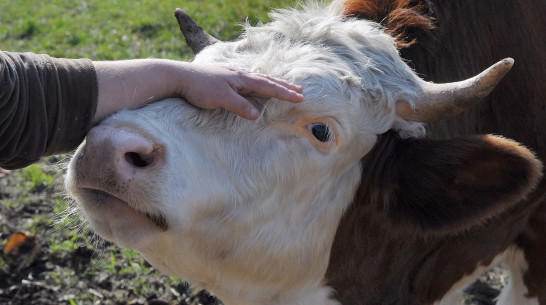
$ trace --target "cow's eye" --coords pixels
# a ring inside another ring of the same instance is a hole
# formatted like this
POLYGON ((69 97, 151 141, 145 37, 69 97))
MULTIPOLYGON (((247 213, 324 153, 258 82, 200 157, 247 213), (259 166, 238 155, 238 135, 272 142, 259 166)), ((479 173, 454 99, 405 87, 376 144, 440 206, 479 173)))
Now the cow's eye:
POLYGON ((330 131, 329 126, 323 123, 312 123, 308 125, 308 128, 315 138, 319 140, 321 142, 328 142, 330 139, 330 131))

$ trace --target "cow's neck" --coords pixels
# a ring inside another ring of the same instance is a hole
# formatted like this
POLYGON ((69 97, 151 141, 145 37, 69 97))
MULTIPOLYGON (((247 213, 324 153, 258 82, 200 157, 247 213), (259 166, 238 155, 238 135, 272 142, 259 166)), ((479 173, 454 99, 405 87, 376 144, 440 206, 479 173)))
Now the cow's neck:
MULTIPOLYGON (((326 277, 327 284, 335 290, 334 297, 344 304, 397 304, 401 300, 411 300, 414 286, 423 266, 435 263, 435 253, 442 243, 441 239, 435 241, 433 237, 425 238, 408 228, 400 226, 396 227, 392 225, 392 220, 382 211, 380 202, 385 193, 390 191, 372 183, 381 180, 376 176, 389 167, 374 160, 374 155, 382 158, 392 141, 395 141, 397 136, 393 133, 383 135, 372 151, 362 161, 363 172, 361 185, 356 194, 353 203, 344 215, 338 228, 332 249, 326 277), (373 181, 369 185, 365 181, 373 181)), ((419 284, 429 285, 429 282, 419 284)))
POLYGON ((429 259, 428 255, 434 252, 434 248, 422 240, 402 235, 395 236, 390 232, 385 231, 378 219, 374 219, 364 206, 353 205, 347 212, 342 221, 335 239, 326 276, 327 283, 335 290, 334 297, 344 304, 397 304, 398 300, 410 300, 411 288, 414 279, 419 272, 419 266, 429 259))

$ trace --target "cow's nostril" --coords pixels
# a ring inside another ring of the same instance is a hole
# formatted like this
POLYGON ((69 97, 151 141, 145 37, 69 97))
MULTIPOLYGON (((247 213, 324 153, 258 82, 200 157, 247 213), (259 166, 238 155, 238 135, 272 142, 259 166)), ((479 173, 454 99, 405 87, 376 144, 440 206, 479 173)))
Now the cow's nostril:
POLYGON ((143 168, 148 166, 152 164, 154 159, 153 154, 148 155, 144 155, 134 152, 128 152, 126 153, 125 154, 125 158, 128 163, 136 167, 143 168))

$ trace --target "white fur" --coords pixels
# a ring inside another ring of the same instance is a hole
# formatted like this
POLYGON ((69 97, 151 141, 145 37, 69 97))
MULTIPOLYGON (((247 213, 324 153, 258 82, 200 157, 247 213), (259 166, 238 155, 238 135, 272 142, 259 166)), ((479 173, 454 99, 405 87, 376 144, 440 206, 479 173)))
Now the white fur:
POLYGON ((497 300, 497 305, 510 305, 514 304, 523 305, 539 305, 538 298, 530 298, 526 297, 528 290, 523 281, 523 273, 528 269, 528 265, 525 259, 525 255, 520 249, 512 253, 505 261, 511 271, 511 275, 509 279, 508 284, 502 291, 497 300))
POLYGON ((434 303, 434 305, 463 305, 464 303, 463 297, 465 289, 476 280, 485 272, 490 269, 500 264, 505 261, 507 256, 513 251, 508 250, 498 255, 487 265, 477 265, 472 274, 467 275, 455 283, 442 299, 439 301, 434 303))
POLYGON ((524 257, 523 251, 514 246, 499 254, 487 265, 478 265, 472 274, 466 276, 455 283, 445 296, 439 301, 434 303, 434 305, 464 305, 463 294, 464 296, 464 290, 486 271, 502 263, 509 267, 510 271, 510 276, 507 286, 503 288, 497 300, 497 305, 539 305, 537 298, 526 298, 527 288, 523 282, 523 274, 528 267, 524 257))
POLYGON ((137 249, 155 266, 167 273, 178 276, 210 290, 227 304, 298 304, 333 305, 338 303, 329 299, 330 291, 323 283, 333 239, 342 214, 350 204, 361 177, 360 159, 375 145, 376 136, 394 128, 409 136, 423 136, 423 124, 402 121, 394 112, 397 100, 402 99, 414 104, 420 80, 398 55, 393 39, 373 22, 342 18, 340 2, 327 6, 311 2, 299 10, 281 10, 271 14, 272 22, 254 27, 247 25, 241 40, 210 46, 196 56, 195 63, 215 63, 268 74, 302 85, 306 99, 300 104, 252 99, 263 111, 258 121, 248 121, 222 110, 210 111, 196 109, 180 100, 170 99, 133 111, 120 112, 102 123, 142 134, 165 147, 166 161, 163 167, 149 174, 145 183, 127 186, 132 190, 131 205, 147 211, 159 210, 165 216, 170 228, 165 233, 155 229, 139 215, 125 215, 98 208, 90 208, 72 181, 77 162, 71 162, 66 188, 79 201, 92 227, 104 237, 125 246, 137 249), (336 134, 336 145, 321 150, 299 121, 319 122, 327 118, 336 134))

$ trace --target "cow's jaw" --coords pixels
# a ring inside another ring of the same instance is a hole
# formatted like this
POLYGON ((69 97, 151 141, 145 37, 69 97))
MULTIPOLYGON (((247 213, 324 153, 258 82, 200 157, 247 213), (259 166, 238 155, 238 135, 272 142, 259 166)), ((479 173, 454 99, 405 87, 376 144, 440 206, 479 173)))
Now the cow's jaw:
MULTIPOLYGON (((337 202, 333 200, 326 205, 321 203, 322 211, 317 206, 313 207, 315 214, 304 217, 305 202, 283 202, 289 206, 301 205, 301 209, 281 210, 276 193, 247 203, 247 207, 261 205, 256 209, 248 209, 244 218, 236 218, 222 221, 220 217, 203 218, 193 217, 192 223, 187 225, 188 230, 158 235, 148 247, 139 249, 149 262, 164 272, 181 277, 212 292, 227 304, 338 304, 330 299, 330 289, 324 286, 324 277, 328 264, 330 250, 339 220, 349 201, 337 202), (257 228, 256 223, 263 224, 257 228), (290 216, 294 217, 291 224, 290 216)), ((214 216, 214 210, 203 209, 195 214, 214 216)), ((350 185, 350 179, 343 181, 350 185)), ((332 192, 324 189, 324 194, 332 192)), ((293 194, 297 197, 305 194, 293 194)))

